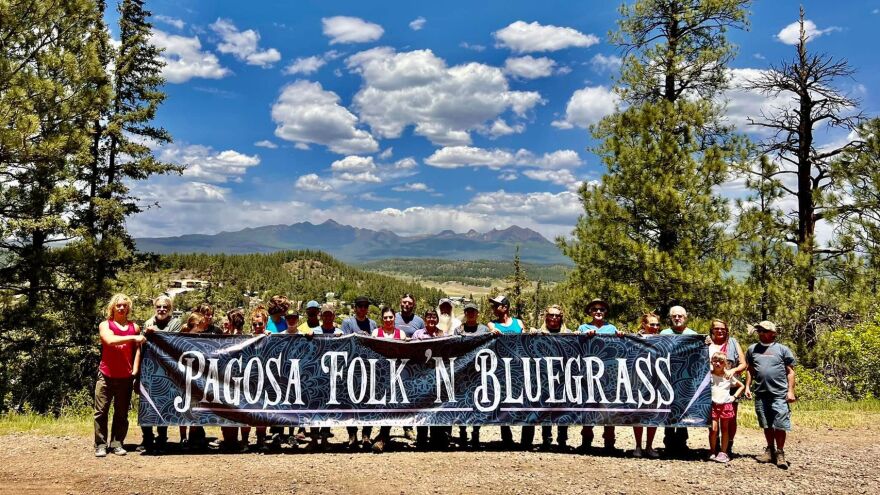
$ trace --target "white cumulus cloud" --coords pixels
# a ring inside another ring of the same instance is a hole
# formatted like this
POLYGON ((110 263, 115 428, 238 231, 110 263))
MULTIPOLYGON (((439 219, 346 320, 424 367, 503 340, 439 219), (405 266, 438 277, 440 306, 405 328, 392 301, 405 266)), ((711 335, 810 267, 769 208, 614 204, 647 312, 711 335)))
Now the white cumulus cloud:
POLYGON ((546 57, 535 58, 528 55, 521 57, 513 57, 506 59, 504 72, 513 76, 524 79, 534 79, 549 76, 553 74, 556 62, 546 57))
POLYGON ((417 31, 421 30, 427 22, 425 18, 421 16, 420 16, 409 23, 409 26, 412 30, 417 31))
POLYGON ((153 45, 164 50, 161 57, 165 64, 162 70, 162 75, 169 83, 182 83, 194 78, 219 79, 231 74, 230 70, 221 66, 216 55, 202 50, 200 41, 197 36, 189 37, 169 34, 157 29, 153 29, 150 40, 153 45))
MULTIPOLYGON (((800 34, 800 23, 796 21, 782 28, 776 36, 776 40, 788 45, 795 45, 799 42, 800 34)), ((807 41, 811 41, 825 34, 840 30, 839 27, 833 26, 823 29, 819 29, 813 21, 809 20, 804 20, 804 29, 807 41)))
POLYGON ((587 128, 615 111, 619 97, 605 86, 588 87, 575 91, 567 103, 565 117, 560 120, 552 122, 553 126, 563 129, 570 129, 576 127, 587 128))
POLYGON ((507 166, 518 166, 530 168, 557 169, 578 167, 584 163, 574 150, 559 150, 539 156, 523 148, 514 153, 499 149, 489 149, 467 146, 451 146, 436 150, 432 155, 425 159, 425 163, 433 167, 444 168, 478 167, 483 166, 496 170, 507 166))
POLYGON ((387 47, 380 47, 355 54, 346 60, 349 69, 363 77, 364 85, 353 98, 354 107, 376 135, 388 138, 398 138, 407 126, 414 125, 414 133, 425 137, 435 144, 446 145, 462 145, 471 143, 470 131, 484 128, 487 122, 508 111, 519 117, 543 101, 538 92, 512 91, 501 69, 478 63, 470 63, 450 67, 430 50, 419 50, 398 53, 387 47))
POLYGON ((180 30, 185 27, 185 22, 180 19, 168 16, 162 15, 156 15, 152 17, 157 21, 165 24, 170 25, 180 30))
POLYGON ((371 171, 377 168, 375 163, 373 157, 367 157, 351 155, 342 159, 334 161, 331 165, 331 170, 335 172, 358 172, 371 171))
POLYGON ((590 63, 594 70, 599 73, 612 73, 618 71, 622 64, 622 60, 620 57, 613 55, 608 56, 601 54, 596 54, 591 58, 590 63))
POLYGON ((560 169, 558 170, 526 170, 522 174, 534 180, 548 182, 566 187, 569 191, 576 191, 582 183, 574 176, 570 170, 566 169, 560 169))
POLYGON ((433 192, 433 189, 429 187, 425 184, 420 182, 413 183, 407 183, 403 185, 394 187, 391 189, 398 192, 433 192))
POLYGON ((255 146, 260 147, 272 149, 276 149, 279 147, 275 143, 269 140, 261 140, 254 143, 255 146))
POLYGON ((280 52, 273 48, 259 49, 260 34, 256 31, 251 29, 241 31, 228 19, 219 18, 209 27, 222 39, 216 48, 222 53, 231 54, 236 58, 248 64, 265 68, 270 67, 281 58, 280 52))
POLYGON ((339 96, 333 92, 324 90, 320 83, 300 80, 285 86, 272 107, 272 119, 277 124, 275 135, 283 139, 297 143, 311 143, 325 145, 333 152, 341 154, 373 153, 378 150, 378 143, 369 132, 357 128, 358 118, 341 104, 339 96))
POLYGON ((187 182, 177 187, 174 199, 179 202, 188 203, 204 203, 225 202, 227 194, 231 191, 226 188, 222 188, 214 185, 201 182, 187 182))
POLYGON ((295 187, 304 191, 323 192, 327 192, 332 191, 332 187, 321 179, 317 174, 312 173, 301 176, 296 180, 295 187))
POLYGON ((527 23, 521 20, 512 23, 506 27, 493 33, 497 41, 496 46, 504 47, 520 53, 554 51, 572 47, 588 47, 599 43, 599 38, 592 34, 584 34, 572 28, 549 25, 542 25, 537 22, 527 23))
POLYGON ((161 160, 185 166, 184 176, 208 182, 221 183, 239 180, 247 172, 248 168, 254 167, 260 163, 260 157, 256 155, 248 155, 232 150, 217 152, 210 146, 198 145, 189 145, 172 143, 158 148, 158 155, 161 160))
POLYGON ((327 63, 322 57, 316 56, 308 56, 310 57, 298 58, 283 70, 283 74, 293 75, 300 74, 309 75, 318 71, 318 70, 327 63))
POLYGON ((366 21, 357 17, 343 16, 336 16, 322 19, 323 34, 331 39, 329 44, 340 44, 369 42, 377 40, 383 35, 384 30, 380 25, 366 21))

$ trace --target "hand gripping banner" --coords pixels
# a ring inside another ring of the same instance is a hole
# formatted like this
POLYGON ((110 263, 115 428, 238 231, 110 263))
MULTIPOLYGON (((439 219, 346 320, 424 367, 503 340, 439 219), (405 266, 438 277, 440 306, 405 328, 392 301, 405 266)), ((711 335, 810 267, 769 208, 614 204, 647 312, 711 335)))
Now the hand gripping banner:
POLYGON ((156 333, 150 335, 142 350, 139 417, 140 425, 178 425, 261 426, 284 425, 340 426, 359 425, 493 425, 558 424, 674 426, 707 426, 711 407, 707 350, 702 336, 650 336, 519 335, 451 337, 409 342, 354 336, 330 339, 295 335, 226 336, 156 333))

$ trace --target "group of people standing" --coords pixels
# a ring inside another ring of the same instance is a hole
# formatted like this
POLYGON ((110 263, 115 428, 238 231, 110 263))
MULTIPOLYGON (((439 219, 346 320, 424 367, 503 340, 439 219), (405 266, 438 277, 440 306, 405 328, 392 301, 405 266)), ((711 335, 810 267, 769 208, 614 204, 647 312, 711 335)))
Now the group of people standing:
MULTIPOLYGON (((358 334, 397 340, 419 340, 455 335, 518 334, 524 333, 547 334, 621 335, 625 334, 607 320, 610 305, 601 299, 591 300, 587 308, 591 321, 572 330, 565 325, 563 310, 558 304, 547 307, 541 327, 529 329, 510 313, 510 302, 504 295, 489 299, 494 317, 487 325, 479 322, 479 307, 471 302, 464 305, 464 320, 454 317, 452 301, 444 298, 420 316, 415 313, 415 299, 410 293, 401 296, 399 311, 383 305, 378 323, 368 317, 371 300, 362 296, 354 300, 354 313, 337 326, 335 305, 308 301, 305 305, 306 320, 301 322, 299 312, 285 296, 273 296, 265 306, 258 306, 249 313, 252 334, 302 334, 320 338, 358 334)), ((739 397, 754 397, 757 416, 768 445, 758 460, 787 467, 784 452, 786 433, 791 428, 789 403, 794 402, 794 356, 789 348, 776 342, 776 326, 767 320, 752 327, 760 339, 744 353, 725 321, 712 319, 707 342, 711 376, 712 405, 709 435, 710 460, 728 462, 732 454, 739 397), (746 372, 745 384, 736 378, 746 372)), ((246 321, 244 309, 227 311, 220 326, 214 324, 214 310, 207 302, 196 307, 184 322, 172 317, 173 301, 162 295, 154 300, 154 315, 145 322, 143 329, 129 319, 131 300, 122 293, 111 298, 99 330, 103 350, 95 390, 95 455, 126 454, 122 444, 128 429, 127 415, 134 382, 139 372, 140 345, 146 340, 144 333, 161 332, 243 334, 246 321), (108 438, 108 416, 111 403, 114 409, 112 427, 108 438)), ((458 439, 452 439, 452 426, 404 427, 404 436, 419 448, 447 449, 454 440, 462 448, 480 449, 480 426, 473 426, 469 437, 467 427, 460 426, 458 439)), ((283 427, 256 427, 256 449, 265 452, 273 445, 306 443, 311 450, 325 449, 332 435, 328 427, 306 429, 291 427, 287 436, 283 427)), ((640 318, 639 336, 649 338, 653 335, 698 334, 687 326, 688 316, 684 308, 676 305, 669 310, 670 327, 661 331, 660 316, 648 312, 640 318)), ((391 427, 380 426, 378 436, 372 437, 372 427, 364 426, 358 438, 358 427, 348 427, 347 447, 383 452, 389 444, 391 427)), ((222 439, 213 445, 224 450, 246 452, 249 448, 249 427, 221 427, 222 439)), ((633 457, 659 458, 653 444, 657 427, 634 427, 635 447, 633 457)), ((167 447, 167 427, 143 427, 143 444, 138 448, 146 453, 163 453, 167 447)), ((683 455, 687 449, 688 431, 684 428, 666 428, 664 434, 665 453, 669 456, 683 455)), ((568 451, 568 426, 557 426, 556 447, 553 447, 552 426, 543 425, 541 448, 568 451)), ((203 427, 179 427, 182 449, 208 447, 203 427)), ((605 452, 616 452, 615 426, 604 426, 602 434, 605 452)), ((591 452, 594 437, 593 426, 582 426, 580 452, 591 452)), ((527 425, 521 430, 521 448, 532 449, 536 427, 527 425)), ((500 426, 503 447, 514 448, 511 426, 500 426)))

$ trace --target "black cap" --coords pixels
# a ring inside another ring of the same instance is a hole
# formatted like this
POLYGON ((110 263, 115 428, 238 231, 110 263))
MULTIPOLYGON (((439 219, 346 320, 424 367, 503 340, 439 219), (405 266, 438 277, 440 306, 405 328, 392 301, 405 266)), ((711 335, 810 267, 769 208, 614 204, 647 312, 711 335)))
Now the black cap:
POLYGON ((496 305, 505 306, 510 306, 509 301, 507 297, 502 295, 499 295, 494 298, 490 299, 490 302, 496 305))
POLYGON ((356 306, 360 304, 371 304, 371 303, 370 299, 365 296, 359 296, 355 298, 354 303, 356 306))

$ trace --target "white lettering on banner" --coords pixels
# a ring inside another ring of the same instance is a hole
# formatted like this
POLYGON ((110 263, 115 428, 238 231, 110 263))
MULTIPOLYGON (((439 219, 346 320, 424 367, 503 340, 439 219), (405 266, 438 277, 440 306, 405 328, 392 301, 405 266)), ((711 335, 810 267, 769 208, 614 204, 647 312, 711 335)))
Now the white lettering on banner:
MULTIPOLYGON (((608 366, 616 366, 616 370, 605 367, 608 363, 597 356, 499 358, 493 350, 484 348, 474 355, 475 386, 472 390, 474 406, 478 412, 492 412, 508 406, 533 408, 537 405, 576 407, 586 404, 630 404, 634 412, 640 409, 661 409, 674 403, 675 390, 672 384, 671 356, 647 354, 633 358, 615 358, 608 366), (606 391, 615 391, 613 402, 608 400, 606 391)), ((203 352, 190 350, 181 353, 175 366, 183 376, 182 392, 173 399, 174 410, 180 413, 189 412, 196 403, 241 407, 262 403, 263 410, 270 410, 277 406, 305 406, 308 402, 301 378, 301 359, 289 359, 285 365, 283 351, 272 357, 253 356, 245 362, 240 355, 222 363, 220 359, 206 357, 203 352)), ((385 406, 410 403, 406 386, 411 384, 410 375, 403 374, 414 366, 425 367, 421 362, 411 363, 409 359, 350 357, 348 352, 329 351, 320 356, 320 370, 329 378, 324 405, 339 405, 341 397, 351 405, 385 406)), ((435 405, 456 404, 456 357, 447 358, 430 356, 434 369, 435 405)))
POLYGON ((437 392, 437 397, 434 403, 442 403, 441 392, 441 381, 446 390, 447 402, 457 403, 455 396, 454 367, 455 357, 451 358, 449 364, 449 368, 448 371, 444 364, 444 358, 434 358, 435 366, 435 380, 437 392))
POLYGON ((202 376, 204 370, 205 358, 203 353, 196 351, 185 351, 178 360, 177 366, 180 371, 185 373, 185 397, 177 396, 174 400, 175 411, 182 412, 189 410, 192 397, 192 382, 202 376), (198 361, 197 372, 193 372, 193 361, 198 361))
POLYGON ((475 369, 480 372, 480 379, 481 385, 476 388, 474 394, 474 402, 477 409, 482 412, 494 411, 498 407, 500 400, 500 382, 494 373, 498 365, 497 355, 492 351, 488 349, 483 349, 477 353, 475 360, 475 369), (492 395, 493 399, 490 403, 489 394, 490 394, 489 383, 490 379, 492 384, 492 395), (488 360, 490 364, 486 364, 488 360))

